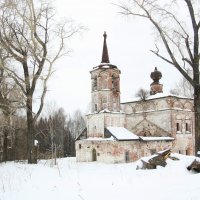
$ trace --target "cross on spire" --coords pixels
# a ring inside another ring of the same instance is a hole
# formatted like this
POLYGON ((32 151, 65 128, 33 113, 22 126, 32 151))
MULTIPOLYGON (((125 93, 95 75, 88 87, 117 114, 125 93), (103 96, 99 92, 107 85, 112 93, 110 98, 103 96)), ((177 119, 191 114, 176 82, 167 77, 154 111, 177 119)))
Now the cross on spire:
POLYGON ((110 63, 109 58, 107 46, 106 40, 107 36, 106 32, 104 32, 103 37, 104 37, 103 50, 102 55, 102 59, 101 63, 110 63))

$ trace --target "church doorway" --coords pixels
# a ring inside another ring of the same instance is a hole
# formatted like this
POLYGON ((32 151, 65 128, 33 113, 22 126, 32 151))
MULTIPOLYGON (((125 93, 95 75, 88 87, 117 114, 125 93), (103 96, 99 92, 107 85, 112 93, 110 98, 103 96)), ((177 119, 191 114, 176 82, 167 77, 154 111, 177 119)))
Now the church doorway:
POLYGON ((129 151, 128 151, 126 152, 125 153, 125 162, 129 162, 130 160, 129 155, 129 151))
POLYGON ((93 149, 92 152, 92 161, 97 161, 97 156, 96 149, 93 149))

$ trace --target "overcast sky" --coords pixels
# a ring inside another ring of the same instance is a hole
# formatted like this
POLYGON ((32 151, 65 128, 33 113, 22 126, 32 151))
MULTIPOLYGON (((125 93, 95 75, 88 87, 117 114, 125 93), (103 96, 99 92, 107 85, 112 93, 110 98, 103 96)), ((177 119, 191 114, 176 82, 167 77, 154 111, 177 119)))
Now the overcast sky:
POLYGON ((119 14, 119 9, 111 3, 117 3, 117 1, 105 0, 56 0, 54 2, 60 17, 64 17, 74 19, 78 23, 86 27, 87 31, 73 39, 70 44, 73 51, 70 55, 62 58, 56 64, 56 70, 49 84, 49 92, 46 99, 47 102, 55 102, 58 107, 63 107, 67 113, 72 113, 79 108, 83 113, 87 111, 90 102, 91 94, 91 87, 90 71, 95 66, 99 65, 101 61, 103 42, 103 32, 106 31, 108 36, 107 40, 110 62, 118 67, 121 71, 121 100, 123 101, 130 100, 140 88, 149 89, 152 81, 150 78, 150 74, 154 69, 156 67, 162 72, 163 76, 160 82, 164 85, 164 92, 168 92, 181 77, 176 69, 163 62, 157 57, 150 52, 150 49, 155 49, 155 37, 151 26, 143 20, 138 18, 128 18, 119 14))

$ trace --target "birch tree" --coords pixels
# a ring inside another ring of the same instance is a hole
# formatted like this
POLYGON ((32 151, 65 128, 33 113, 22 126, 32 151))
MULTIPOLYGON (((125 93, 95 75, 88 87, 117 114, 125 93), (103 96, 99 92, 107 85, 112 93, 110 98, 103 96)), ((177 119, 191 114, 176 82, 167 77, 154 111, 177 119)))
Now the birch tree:
POLYGON ((170 65, 168 67, 175 67, 182 75, 192 86, 194 91, 194 103, 195 125, 195 155, 200 149, 200 83, 199 62, 200 58, 199 43, 200 13, 200 8, 199 1, 188 0, 184 0, 180 1, 176 0, 132 0, 121 3, 119 6, 122 14, 134 17, 139 17, 144 19, 150 23, 158 34, 158 36, 160 43, 155 44, 155 49, 150 51, 163 61, 170 65), (192 77, 187 72, 188 66, 192 71, 192 77))
POLYGON ((44 99, 47 92, 47 83, 53 71, 53 64, 62 56, 64 52, 67 53, 65 46, 65 40, 75 34, 80 28, 73 26, 72 22, 56 23, 54 19, 54 9, 46 1, 38 0, 39 1, 31 0, 3 0, 0 4, 0 45, 8 55, 9 54, 11 66, 4 68, 19 87, 24 97, 24 103, 26 108, 27 126, 27 144, 28 163, 33 163, 35 159, 32 154, 34 145, 34 133, 35 135, 34 127, 35 123, 42 111, 44 103, 44 99), (34 103, 37 103, 37 107, 34 106, 34 103), (37 108, 37 110, 33 109, 37 108))

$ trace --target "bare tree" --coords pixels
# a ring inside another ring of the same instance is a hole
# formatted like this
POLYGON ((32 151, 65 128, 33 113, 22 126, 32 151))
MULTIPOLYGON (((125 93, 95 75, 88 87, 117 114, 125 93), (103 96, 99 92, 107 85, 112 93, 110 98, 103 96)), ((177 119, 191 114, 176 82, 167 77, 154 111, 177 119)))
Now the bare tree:
POLYGON ((85 120, 83 116, 81 111, 80 110, 76 110, 73 115, 72 120, 73 118, 73 129, 72 133, 75 139, 85 128, 86 126, 85 120))
POLYGON ((59 108, 58 110, 54 112, 52 116, 51 115, 48 121, 49 121, 51 136, 52 150, 54 151, 55 159, 57 156, 62 157, 64 156, 64 137, 66 130, 66 116, 63 108, 59 108))
POLYGON ((68 142, 69 146, 69 154, 73 156, 75 156, 75 140, 80 133, 86 128, 86 125, 85 120, 80 110, 76 110, 73 114, 73 116, 68 118, 67 125, 67 131, 69 132, 69 136, 71 137, 67 138, 70 140, 68 142))
MULTIPOLYGON (((174 88, 170 90, 171 94, 182 96, 190 98, 193 98, 193 95, 194 91, 192 85, 183 77, 182 77, 177 84, 176 84, 174 88)), ((187 73, 192 76, 191 71, 192 70, 187 69, 187 73)))
POLYGON ((20 88, 24 96, 24 100, 26 108, 27 124, 27 143, 28 163, 33 163, 35 159, 32 154, 34 146, 34 125, 42 110, 44 104, 44 100, 47 90, 47 82, 53 71, 53 65, 57 59, 59 59, 63 54, 65 45, 64 44, 65 39, 70 37, 80 29, 75 27, 74 27, 71 22, 68 23, 56 24, 54 20, 54 10, 49 4, 40 0, 36 1, 30 0, 3 0, 0 4, 0 46, 9 54, 10 58, 11 67, 4 66, 4 68, 9 74, 20 88), (33 110, 34 103, 34 99, 39 99, 37 102, 37 111, 33 110), (65 30, 67 26, 68 30, 65 30))
POLYGON ((187 0, 182 1, 174 0, 165 1, 157 0, 131 0, 124 3, 118 5, 121 9, 121 14, 135 16, 144 18, 152 24, 158 34, 159 37, 164 48, 160 48, 156 43, 156 50, 151 50, 154 54, 170 65, 176 68, 183 76, 192 86, 194 91, 194 102, 195 124, 195 155, 200 149, 200 84, 199 61, 200 57, 199 44, 200 13, 200 8, 197 1, 187 0), (192 71, 192 78, 187 72, 188 66, 192 71))
POLYGON ((51 155, 53 161, 57 156, 61 157, 68 156, 75 156, 75 139, 85 128, 85 122, 81 113, 79 110, 75 111, 72 118, 68 115, 66 115, 63 108, 54 108, 50 115, 46 116, 46 118, 40 118, 36 124, 37 136, 38 137, 36 137, 39 142, 40 147, 40 151, 45 157, 49 155, 51 151, 51 155))
POLYGON ((140 98, 140 100, 144 101, 148 98, 149 94, 149 91, 142 88, 140 89, 136 92, 135 96, 140 98))
MULTIPOLYGON (((17 109, 23 107, 22 103, 22 99, 20 95, 20 91, 18 86, 15 83, 9 76, 7 72, 4 68, 4 66, 8 64, 7 59, 9 58, 8 54, 4 54, 6 53, 1 49, 0 54, 0 111, 2 115, 0 129, 1 127, 3 142, 3 161, 7 161, 8 159, 8 149, 9 147, 10 151, 13 149, 13 145, 14 134, 13 136, 14 131, 14 127, 12 123, 12 119, 16 113, 17 109)), ((11 157, 11 151, 10 154, 9 159, 13 159, 11 157)))

